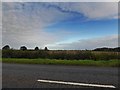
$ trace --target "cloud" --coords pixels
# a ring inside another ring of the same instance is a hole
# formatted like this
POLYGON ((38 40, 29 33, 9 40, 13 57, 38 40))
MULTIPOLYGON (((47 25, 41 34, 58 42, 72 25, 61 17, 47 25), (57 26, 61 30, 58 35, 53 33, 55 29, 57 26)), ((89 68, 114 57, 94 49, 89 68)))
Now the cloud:
POLYGON ((35 27, 39 26, 40 27, 44 27, 57 22, 63 20, 68 17, 68 14, 65 14, 59 11, 54 8, 50 8, 46 7, 44 3, 3 3, 3 14, 4 18, 6 15, 6 18, 8 18, 3 20, 7 22, 6 23, 8 22, 5 20, 10 19, 8 20, 12 19, 13 20, 12 23, 15 24, 19 23, 20 24, 25 27, 25 23, 26 23, 35 27))
MULTIPOLYGON (((3 0, 5 1, 1 1, 4 2, 83 2, 83 0, 3 0)), ((119 0, 84 0, 84 2, 119 2, 119 0)))
MULTIPOLYGON (((0 49, 2 46, 2 15, 0 14, 0 49)), ((2 12, 2 5, 0 1, 0 13, 3 13, 2 12)))
POLYGON ((82 14, 87 18, 93 20, 108 19, 117 19, 118 17, 118 3, 116 2, 98 2, 100 3, 96 2, 83 2, 77 3, 73 2, 75 3, 68 2, 70 3, 66 2, 68 3, 52 3, 50 4, 54 6, 55 4, 56 6, 61 8, 62 10, 70 12, 74 12, 82 14))
POLYGON ((83 18, 91 20, 111 19, 117 19, 114 17, 117 17, 117 3, 67 3, 47 3, 41 2, 37 3, 33 2, 29 3, 25 2, 27 3, 20 2, 22 3, 12 2, 3 2, 2 5, 3 6, 2 13, 2 23, 3 25, 2 30, 2 34, 3 38, 2 39, 2 43, 3 45, 8 44, 10 44, 12 47, 17 48, 21 45, 25 45, 31 48, 35 46, 36 45, 43 47, 47 45, 55 43, 60 41, 63 40, 63 37, 67 37, 68 34, 62 34, 65 33, 69 33, 69 31, 67 32, 62 31, 58 31, 62 33, 57 33, 57 34, 53 32, 51 33, 46 31, 45 28, 47 28, 47 27, 63 21, 72 18, 76 15, 78 15, 82 17, 83 18))
POLYGON ((68 15, 61 12, 53 8, 48 8, 44 6, 44 3, 3 3, 3 27, 2 31, 3 39, 3 45, 8 44, 15 47, 16 48, 21 45, 25 45, 24 44, 31 48, 32 47, 34 47, 36 45, 43 47, 44 46, 47 44, 50 44, 55 42, 58 41, 59 37, 54 35, 54 34, 46 32, 44 29, 45 27, 53 24, 58 22, 59 21, 63 20, 68 17, 68 15))
POLYGON ((94 49, 100 47, 118 47, 118 35, 110 35, 112 36, 108 36, 96 38, 86 39, 82 39, 78 41, 70 43, 57 44, 52 46, 48 46, 51 48, 56 49, 68 49, 69 51, 69 49, 73 50, 88 49, 94 49))
MULTIPOLYGON (((61 33, 51 33, 44 30, 47 26, 52 25, 59 22, 63 21, 74 16, 73 14, 65 13, 59 10, 55 7, 49 7, 50 3, 29 3, 25 2, 27 3, 8 2, 4 2, 3 5, 3 13, 2 21, 3 25, 2 32, 2 37, 3 35, 2 42, 3 46, 6 44, 10 44, 12 47, 17 48, 22 45, 26 45, 31 48, 35 46, 36 45, 43 47, 48 44, 54 43, 59 41, 62 40, 63 37, 67 35, 65 33, 64 36, 62 32, 67 32, 62 30, 58 31, 61 33)), ((69 33, 68 31, 67 33, 69 33)))
POLYGON ((84 15, 91 19, 113 19, 118 16, 118 3, 112 3, 108 2, 110 3, 93 3, 85 5, 86 4, 82 4, 81 9, 80 7, 81 11, 85 14, 84 15))

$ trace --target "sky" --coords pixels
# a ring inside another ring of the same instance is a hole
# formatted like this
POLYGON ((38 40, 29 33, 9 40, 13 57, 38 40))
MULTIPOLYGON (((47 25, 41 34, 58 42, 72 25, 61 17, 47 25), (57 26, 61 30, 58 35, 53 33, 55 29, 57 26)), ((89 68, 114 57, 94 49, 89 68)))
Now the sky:
POLYGON ((103 47, 117 47, 118 45, 118 3, 116 2, 2 2, 2 46, 9 45, 11 48, 18 49, 21 47, 19 46, 25 46, 30 49, 34 49, 36 46, 42 49, 42 48, 47 47, 52 50, 76 50, 93 49, 103 47))

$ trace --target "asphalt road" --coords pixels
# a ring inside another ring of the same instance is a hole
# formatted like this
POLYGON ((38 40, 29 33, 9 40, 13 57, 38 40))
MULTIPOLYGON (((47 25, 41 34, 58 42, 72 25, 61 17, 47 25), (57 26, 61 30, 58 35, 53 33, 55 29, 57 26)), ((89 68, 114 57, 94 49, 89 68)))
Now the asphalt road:
MULTIPOLYGON (((116 87, 118 87, 118 68, 108 67, 93 67, 77 66, 73 66, 55 65, 34 65, 16 64, 4 64, 6 63, 2 64, 2 84, 3 88, 81 88, 82 86, 67 85, 59 84, 45 83, 39 82, 35 82, 39 79, 46 80, 51 80, 75 82, 91 84, 95 84, 114 85, 116 87)), ((93 88, 92 86, 91 88, 93 88)))
POLYGON ((2 63, 0 61, 0 90, 2 87, 2 63))

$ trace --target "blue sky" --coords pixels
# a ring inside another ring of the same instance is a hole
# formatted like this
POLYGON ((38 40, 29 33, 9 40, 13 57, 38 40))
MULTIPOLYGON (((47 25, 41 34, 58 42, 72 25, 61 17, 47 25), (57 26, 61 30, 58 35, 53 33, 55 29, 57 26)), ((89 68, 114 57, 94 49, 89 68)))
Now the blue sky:
POLYGON ((9 44, 12 48, 16 48, 17 50, 20 46, 24 45, 28 47, 29 48, 33 48, 37 45, 39 48, 43 48, 46 46, 50 49, 76 49, 74 50, 83 49, 93 49, 99 47, 117 47, 118 45, 118 41, 117 43, 118 37, 118 10, 117 3, 113 2, 104 3, 97 2, 99 3, 91 2, 93 3, 87 2, 67 2, 63 3, 57 2, 35 2, 37 3, 31 2, 28 3, 24 2, 10 2, 4 2, 3 4, 2 2, 3 10, 2 8, 3 15, 2 20, 3 18, 3 27, 2 31, 3 41, 2 39, 3 46, 7 44, 9 44))

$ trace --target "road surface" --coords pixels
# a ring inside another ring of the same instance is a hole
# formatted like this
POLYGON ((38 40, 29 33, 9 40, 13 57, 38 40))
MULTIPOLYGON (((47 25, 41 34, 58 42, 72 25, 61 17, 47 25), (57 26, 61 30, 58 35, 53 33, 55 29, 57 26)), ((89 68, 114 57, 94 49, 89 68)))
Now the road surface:
POLYGON ((112 85, 118 88, 118 68, 108 67, 98 67, 80 66, 74 66, 56 65, 37 65, 19 64, 7 64, 3 63, 2 66, 2 79, 3 85, 2 83, 3 88, 77 88, 86 87, 93 88, 93 86, 87 86, 75 85, 63 84, 57 83, 43 82, 39 82, 36 80, 42 80, 66 82, 82 83, 87 84, 108 85, 112 85))

